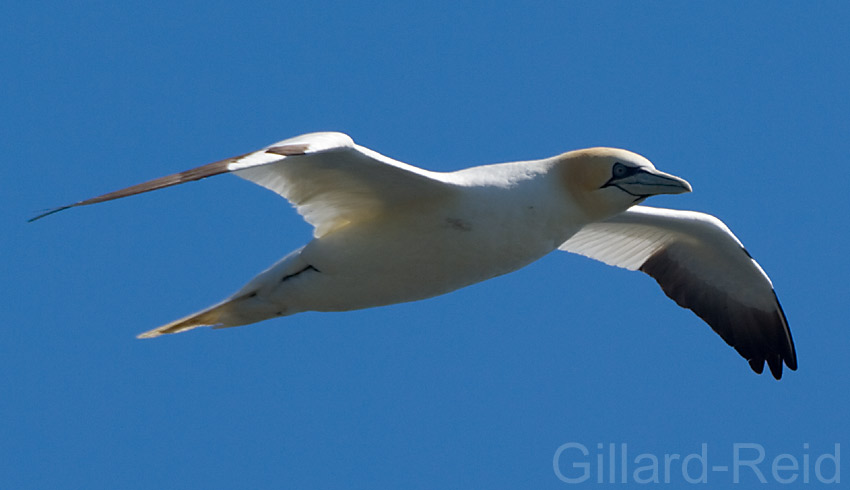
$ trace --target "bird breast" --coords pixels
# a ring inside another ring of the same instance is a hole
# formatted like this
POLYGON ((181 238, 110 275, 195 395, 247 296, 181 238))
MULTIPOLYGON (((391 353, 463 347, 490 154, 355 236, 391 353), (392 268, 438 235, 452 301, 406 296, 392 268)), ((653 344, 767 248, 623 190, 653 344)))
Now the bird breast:
POLYGON ((420 203, 387 212, 368 222, 352 224, 312 242, 303 250, 302 257, 317 268, 327 280, 324 297, 334 296, 332 290, 339 289, 333 305, 314 309, 349 309, 365 302, 375 305, 417 300, 442 294, 516 270, 552 251, 579 229, 564 202, 553 196, 547 186, 532 182, 522 182, 511 187, 481 186, 462 188, 453 196, 440 203, 420 203))

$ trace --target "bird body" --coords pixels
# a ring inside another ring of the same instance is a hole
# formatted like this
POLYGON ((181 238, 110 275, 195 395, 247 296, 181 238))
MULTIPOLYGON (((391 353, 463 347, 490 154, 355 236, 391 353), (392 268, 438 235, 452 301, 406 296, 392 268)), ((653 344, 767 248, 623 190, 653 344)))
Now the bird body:
POLYGON ((342 133, 313 133, 285 140, 260 150, 52 210, 34 220, 63 209, 119 198, 231 171, 288 199, 314 228, 314 238, 303 247, 292 252, 220 303, 140 335, 145 338, 183 331, 200 326, 231 327, 307 311, 342 311, 373 307, 433 297, 517 270, 559 248, 653 276, 668 296, 704 319, 760 373, 766 360, 778 380, 783 363, 796 370, 796 356, 786 320, 766 274, 722 222, 706 214, 635 206, 651 195, 690 192, 688 182, 658 170, 644 157, 622 149, 594 148, 570 152, 547 159, 480 166, 452 172, 432 172, 399 162, 360 146, 342 133))
MULTIPOLYGON (((435 185, 445 188, 441 198, 436 200, 416 200, 383 213, 380 217, 342 228, 314 240, 290 256, 266 273, 270 288, 268 296, 273 304, 286 305, 284 314, 306 311, 336 311, 357 309, 422 299, 442 294, 516 270, 553 251, 579 228, 563 199, 547 199, 553 184, 543 171, 510 181, 497 183, 446 177, 435 185), (313 267, 302 275, 280 280, 308 267, 313 267)), ((478 177, 472 172, 461 177, 478 177)))

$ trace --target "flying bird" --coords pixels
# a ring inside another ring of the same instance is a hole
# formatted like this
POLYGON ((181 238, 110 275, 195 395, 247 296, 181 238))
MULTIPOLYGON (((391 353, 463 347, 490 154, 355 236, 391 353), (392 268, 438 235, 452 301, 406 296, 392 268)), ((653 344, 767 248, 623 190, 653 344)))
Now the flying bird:
POLYGON ((572 151, 546 159, 479 166, 452 172, 427 171, 392 159, 356 144, 345 133, 325 132, 302 135, 241 155, 50 210, 30 221, 70 208, 112 200, 229 172, 275 192, 290 201, 305 220, 314 226, 313 240, 284 257, 220 303, 144 333, 138 338, 150 338, 205 326, 228 328, 307 311, 346 311, 430 298, 520 269, 555 250, 577 253, 617 267, 641 271, 653 277, 671 300, 697 313, 761 375, 766 361, 775 379, 781 379, 783 363, 793 371, 797 368, 796 353, 787 321, 768 276, 721 220, 707 214, 637 205, 652 195, 691 192, 687 181, 656 169, 648 159, 627 150, 601 147, 572 151))

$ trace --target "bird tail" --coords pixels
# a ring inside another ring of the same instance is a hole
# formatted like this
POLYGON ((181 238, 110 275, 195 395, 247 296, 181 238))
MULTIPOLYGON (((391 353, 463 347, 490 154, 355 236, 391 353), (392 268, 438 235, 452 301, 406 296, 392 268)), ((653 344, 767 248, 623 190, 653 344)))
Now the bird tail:
POLYGON ((231 298, 201 311, 174 321, 143 333, 136 337, 140 339, 157 337, 161 335, 178 333, 207 325, 216 328, 222 328, 241 325, 245 323, 236 320, 234 313, 236 309, 236 304, 243 298, 231 298))
MULTIPOLYGON (((302 248, 294 251, 254 278, 234 294, 223 301, 198 312, 141 334, 137 338, 151 338, 166 334, 178 333, 199 327, 226 328, 244 325, 261 321, 266 319, 289 315, 301 311, 281 304, 279 298, 270 298, 258 293, 269 285, 280 285, 281 277, 285 280, 311 270, 318 271, 315 267, 304 261, 300 256, 302 248)), ((271 294, 272 289, 267 289, 267 293, 271 294)))

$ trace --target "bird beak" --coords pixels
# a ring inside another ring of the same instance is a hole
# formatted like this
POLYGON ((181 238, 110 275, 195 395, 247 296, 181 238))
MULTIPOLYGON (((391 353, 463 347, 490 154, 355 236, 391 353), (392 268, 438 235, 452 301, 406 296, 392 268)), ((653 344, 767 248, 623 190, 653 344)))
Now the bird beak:
POLYGON ((641 168, 630 174, 621 178, 612 178, 602 187, 615 186, 627 193, 639 198, 644 198, 655 195, 662 194, 679 194, 693 191, 691 185, 685 180, 669 174, 653 169, 641 168))

